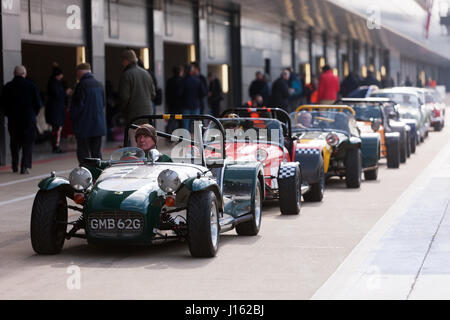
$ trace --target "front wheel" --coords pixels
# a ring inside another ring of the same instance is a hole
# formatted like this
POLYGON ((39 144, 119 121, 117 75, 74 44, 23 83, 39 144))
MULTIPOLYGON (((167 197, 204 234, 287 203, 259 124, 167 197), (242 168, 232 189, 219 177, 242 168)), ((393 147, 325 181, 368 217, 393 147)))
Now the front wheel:
POLYGON ((365 180, 368 181, 376 181, 378 179, 378 175, 379 171, 378 167, 374 170, 364 172, 365 180))
POLYGON ((218 251, 219 243, 219 232, 220 232, 218 203, 215 194, 210 191, 203 191, 201 192, 194 193, 190 196, 187 213, 188 237, 188 240, 190 252, 193 257, 206 258, 210 258, 215 257, 218 251))
POLYGON ((253 218, 249 221, 236 225, 236 231, 238 235, 245 236, 255 236, 259 233, 261 224, 262 216, 262 207, 263 197, 261 190, 261 186, 259 182, 257 182, 256 185, 254 199, 254 208, 251 214, 253 218))
POLYGON ((64 245, 67 228, 68 214, 66 196, 59 190, 44 191, 40 190, 37 194, 34 201, 32 210, 30 230, 32 246, 34 251, 38 254, 47 255, 52 255, 60 253, 64 245))
POLYGON ((345 165, 346 163, 346 184, 347 188, 356 189, 360 188, 361 184, 362 170, 362 157, 360 149, 350 149, 347 151, 345 165))
MULTIPOLYGON (((293 174, 288 177, 278 178, 279 190, 279 200, 280 210, 282 215, 296 215, 300 214, 301 208, 301 176, 299 167, 296 166, 293 174)), ((293 170, 295 168, 289 168, 293 170)))

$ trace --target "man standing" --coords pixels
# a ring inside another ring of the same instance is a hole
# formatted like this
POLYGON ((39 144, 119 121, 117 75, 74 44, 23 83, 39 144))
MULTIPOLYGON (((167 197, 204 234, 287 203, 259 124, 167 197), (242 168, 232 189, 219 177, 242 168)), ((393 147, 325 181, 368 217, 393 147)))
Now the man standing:
MULTIPOLYGON (((167 112, 170 114, 182 114, 183 101, 180 95, 180 91, 182 90, 183 82, 183 68, 179 66, 176 66, 172 68, 173 76, 167 81, 166 86, 165 95, 166 95, 165 99, 167 108, 167 112)), ((177 120, 172 119, 169 120, 166 128, 166 132, 170 134, 181 126, 181 123, 177 120)))
POLYGON ((333 104, 337 100, 337 96, 340 91, 340 82, 338 77, 333 74, 331 67, 327 63, 322 70, 323 72, 320 78, 319 82, 318 95, 318 99, 319 103, 324 105, 333 104))
POLYGON ((14 78, 11 82, 7 83, 3 89, 2 96, 2 105, 5 114, 8 119, 8 129, 10 136, 10 146, 12 158, 12 168, 13 172, 18 172, 19 156, 20 151, 22 148, 21 174, 29 174, 28 169, 32 168, 32 151, 35 139, 36 131, 36 117, 41 107, 41 104, 37 86, 32 82, 26 79, 27 71, 24 66, 17 66, 14 70, 14 78))
POLYGON ((274 83, 272 89, 271 106, 281 108, 289 112, 289 99, 294 90, 289 88, 288 82, 290 78, 290 73, 288 70, 284 70, 281 75, 274 83))
MULTIPOLYGON (((156 94, 154 83, 150 74, 144 69, 138 66, 138 59, 134 50, 126 50, 122 55, 122 65, 124 69, 119 82, 119 96, 120 102, 119 106, 127 125, 135 118, 140 116, 153 114, 152 100, 155 98, 156 94)), ((134 146, 135 143, 134 134, 133 130, 130 130, 130 140, 134 146)), ((138 125, 143 123, 135 123, 138 125)))
POLYGON ((60 143, 62 130, 65 123, 66 111, 66 102, 67 96, 71 94, 71 89, 65 90, 62 81, 64 76, 62 70, 58 67, 54 67, 50 78, 48 82, 48 102, 45 111, 47 123, 52 126, 52 141, 53 153, 63 153, 60 147, 60 143))
POLYGON ((73 129, 77 140, 77 155, 80 166, 86 158, 102 158, 101 151, 102 137, 106 135, 106 123, 104 111, 105 103, 104 90, 100 82, 95 79, 92 73, 90 64, 84 63, 77 66, 76 70, 78 83, 75 89, 70 110, 70 114, 73 125, 73 129))
MULTIPOLYGON (((201 74, 200 69, 200 67, 198 63, 194 62, 193 64, 192 62, 193 70, 193 75, 199 78, 203 85, 207 90, 208 87, 208 81, 205 76, 201 74)), ((206 91, 205 95, 201 97, 200 104, 200 114, 205 114, 206 107, 207 103, 207 96, 208 92, 206 91)))
MULTIPOLYGON (((199 77, 195 76, 195 67, 191 64, 187 69, 187 73, 180 91, 180 95, 182 98, 184 104, 183 109, 183 115, 201 115, 201 99, 207 95, 207 89, 202 82, 199 77)), ((183 126, 185 130, 190 130, 190 120, 183 120, 183 126)))
POLYGON ((221 110, 221 102, 224 98, 223 97, 222 85, 220 81, 216 76, 215 74, 209 72, 208 77, 209 83, 208 102, 213 116, 217 118, 220 116, 221 110))
POLYGON ((249 95, 251 99, 251 100, 255 100, 256 96, 260 96, 262 97, 264 101, 263 105, 268 105, 269 103, 270 89, 268 84, 267 81, 265 81, 263 73, 261 71, 257 71, 255 75, 255 79, 251 84, 249 88, 249 95))

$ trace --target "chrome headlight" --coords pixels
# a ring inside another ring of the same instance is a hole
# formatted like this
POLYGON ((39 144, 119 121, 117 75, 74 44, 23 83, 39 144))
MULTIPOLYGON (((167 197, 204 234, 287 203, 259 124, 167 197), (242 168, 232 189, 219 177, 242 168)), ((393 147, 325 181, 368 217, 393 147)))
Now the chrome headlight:
POLYGON ((334 133, 331 133, 327 135, 326 140, 328 144, 332 147, 336 147, 339 143, 340 141, 338 135, 334 133))
POLYGON ((81 167, 74 169, 70 174, 69 178, 69 182, 70 184, 75 190, 80 192, 85 191, 90 187, 92 186, 93 182, 93 177, 91 173, 88 169, 81 167))
POLYGON ((181 185, 181 181, 177 172, 176 172, 172 170, 169 169, 162 171, 158 177, 158 184, 161 189, 162 190, 167 193, 172 193, 178 190, 181 185))
POLYGON ((263 149, 259 149, 258 151, 257 149, 256 156, 256 160, 259 162, 263 162, 267 160, 268 156, 268 155, 267 151, 263 149))

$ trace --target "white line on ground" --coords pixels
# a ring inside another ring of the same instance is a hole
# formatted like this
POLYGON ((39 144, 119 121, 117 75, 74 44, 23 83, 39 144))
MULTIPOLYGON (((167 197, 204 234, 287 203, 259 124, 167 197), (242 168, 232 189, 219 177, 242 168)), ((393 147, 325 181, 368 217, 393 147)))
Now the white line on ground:
MULTIPOLYGON (((46 175, 35 176, 23 179, 11 181, 9 182, 0 184, 0 187, 4 187, 16 184, 32 181, 36 180, 43 179, 50 176, 50 174, 44 174, 46 175)), ((69 173, 72 171, 70 170, 66 170, 64 171, 56 172, 56 175, 60 175, 64 174, 69 173)))
POLYGON ((31 199, 35 197, 36 195, 36 193, 33 194, 21 197, 16 198, 11 200, 0 202, 0 207, 3 206, 18 202, 31 199))

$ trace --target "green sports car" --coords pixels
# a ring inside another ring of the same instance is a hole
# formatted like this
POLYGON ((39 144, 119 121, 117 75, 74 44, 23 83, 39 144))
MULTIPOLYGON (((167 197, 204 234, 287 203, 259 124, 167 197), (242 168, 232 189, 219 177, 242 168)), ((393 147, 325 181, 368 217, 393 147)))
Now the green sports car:
MULTIPOLYGON (((156 150, 151 151, 148 156, 139 148, 126 148, 116 151, 108 162, 97 159, 87 159, 85 166, 74 169, 69 178, 51 176, 41 182, 32 208, 31 227, 31 238, 33 249, 39 254, 59 254, 65 241, 75 237, 86 239, 91 244, 150 244, 157 240, 182 239, 188 242, 191 255, 195 257, 215 257, 219 247, 219 234, 235 228, 239 235, 255 236, 260 232, 262 205, 264 198, 264 172, 261 162, 240 163, 227 161, 223 144, 206 157, 207 144, 203 142, 202 121, 214 121, 218 132, 224 135, 223 126, 215 118, 207 116, 183 116, 161 115, 134 119, 135 124, 138 120, 184 119, 197 121, 194 138, 181 138, 158 132, 158 136, 168 138, 180 144, 178 151, 186 150, 184 159, 179 160, 180 153, 172 154, 173 163, 160 162, 161 154, 156 150), (77 221, 68 222, 68 208, 77 211, 82 214, 77 221), (73 200, 77 205, 68 205, 68 199, 73 200)), ((131 125, 127 128, 136 129, 136 125, 131 125)))

